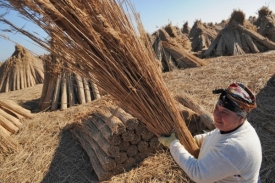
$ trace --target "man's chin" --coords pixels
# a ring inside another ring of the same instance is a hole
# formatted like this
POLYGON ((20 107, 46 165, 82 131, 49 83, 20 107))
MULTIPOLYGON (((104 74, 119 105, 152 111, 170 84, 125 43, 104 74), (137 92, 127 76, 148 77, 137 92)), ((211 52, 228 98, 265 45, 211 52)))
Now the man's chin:
POLYGON ((221 130, 222 126, 223 128, 223 123, 220 123, 214 122, 214 126, 219 129, 221 130))

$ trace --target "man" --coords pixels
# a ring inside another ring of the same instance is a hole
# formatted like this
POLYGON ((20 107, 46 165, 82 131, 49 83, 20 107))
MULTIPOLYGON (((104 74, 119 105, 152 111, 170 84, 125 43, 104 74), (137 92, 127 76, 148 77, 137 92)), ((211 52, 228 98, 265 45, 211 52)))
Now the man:
POLYGON ((176 138, 174 133, 169 137, 160 137, 159 140, 162 144, 170 148, 170 152, 174 159, 190 178, 196 182, 211 183, 215 182, 226 183, 228 182, 233 183, 239 182, 252 183, 257 183, 262 159, 261 145, 258 135, 246 118, 248 113, 254 108, 256 107, 256 102, 255 97, 249 89, 245 87, 242 83, 234 82, 226 89, 220 89, 212 91, 215 94, 220 94, 220 96, 213 112, 215 129, 212 131, 204 134, 196 135, 194 138, 200 149, 198 159, 193 157, 176 138))

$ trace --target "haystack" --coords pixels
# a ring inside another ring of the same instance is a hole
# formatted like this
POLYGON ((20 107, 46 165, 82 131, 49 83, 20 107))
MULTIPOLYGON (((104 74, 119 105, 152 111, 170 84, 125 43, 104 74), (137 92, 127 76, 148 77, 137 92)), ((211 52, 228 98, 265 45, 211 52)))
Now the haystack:
POLYGON ((188 21, 186 21, 183 25, 183 26, 181 30, 182 33, 187 35, 188 36, 190 32, 190 28, 188 24, 188 21))
MULTIPOLYGON (((257 20, 256 16, 249 16, 248 21, 253 24, 255 25, 256 20, 257 20)), ((257 26, 257 25, 256 24, 256 26, 257 26)))
MULTIPOLYGON (((159 144, 157 136, 150 132, 142 122, 120 108, 114 105, 104 106, 99 107, 91 114, 81 119, 81 122, 75 124, 71 131, 88 155, 94 170, 97 176, 100 181, 109 180, 112 176, 128 171, 139 164, 143 160, 147 157, 155 153, 164 147, 159 144)), ((203 132, 204 129, 207 129, 203 124, 199 122, 200 118, 197 113, 176 102, 178 109, 185 120, 189 129, 193 135, 203 132)))
POLYGON ((177 26, 172 26, 172 25, 170 22, 169 24, 163 27, 163 28, 173 40, 182 46, 185 50, 190 51, 191 49, 191 43, 187 35, 183 34, 177 26))
POLYGON ((258 33, 255 26, 250 23, 249 21, 245 20, 245 14, 240 10, 234 10, 232 14, 230 19, 227 24, 219 33, 215 39, 204 53, 202 53, 202 57, 224 56, 241 55, 248 53, 254 53, 263 52, 269 50, 275 50, 275 43, 269 40, 258 33))
POLYGON ((44 79, 42 92, 39 105, 39 110, 49 110, 53 111, 58 109, 63 110, 67 109, 67 108, 75 105, 87 103, 93 100, 100 98, 99 91, 97 85, 92 82, 91 80, 80 76, 66 69, 66 64, 59 59, 52 55, 43 55, 44 64, 44 79))
POLYGON ((272 41, 275 42, 275 15, 268 7, 264 6, 258 11, 258 17, 254 23, 257 27, 258 29, 258 33, 272 41))
POLYGON ((192 47, 192 51, 195 52, 196 52, 207 49, 216 37, 218 33, 213 26, 206 24, 204 24, 200 21, 202 20, 196 20, 189 34, 189 38, 192 43, 191 45, 192 47))
POLYGON ((27 118, 32 118, 32 115, 30 111, 9 100, 3 99, 1 99, 0 102, 0 153, 3 154, 9 153, 15 151, 18 147, 18 142, 10 135, 18 133, 20 128, 23 126, 22 121, 22 119, 27 118))
POLYGON ((162 61, 161 62, 163 72, 167 72, 176 69, 182 69, 194 67, 198 67, 206 65, 206 62, 195 56, 189 52, 191 49, 191 45, 190 41, 187 36, 183 34, 175 28, 169 24, 168 25, 154 33, 155 38, 155 42, 153 44, 153 48, 158 60, 162 61))
POLYGON ((21 46, 17 44, 16 46, 15 44, 15 50, 11 57, 6 60, 0 67, 0 92, 5 92, 17 90, 36 85, 42 83, 44 78, 43 68, 43 64, 41 60, 33 56, 28 50, 21 46))

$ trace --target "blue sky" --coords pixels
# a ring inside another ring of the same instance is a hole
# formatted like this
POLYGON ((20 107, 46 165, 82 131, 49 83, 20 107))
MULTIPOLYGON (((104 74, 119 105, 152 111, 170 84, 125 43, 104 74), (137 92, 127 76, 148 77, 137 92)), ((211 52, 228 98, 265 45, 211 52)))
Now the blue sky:
MULTIPOLYGON (((256 16, 259 9, 263 6, 268 6, 271 11, 275 12, 275 0, 204 0, 131 0, 132 4, 134 5, 137 12, 140 13, 142 23, 147 32, 152 33, 161 27, 166 25, 171 22, 174 25, 181 27, 187 21, 188 21, 190 28, 196 20, 200 20, 203 22, 220 22, 223 20, 228 19, 233 11, 237 9, 242 10, 246 15, 246 19, 250 16, 256 16)), ((30 40, 24 36, 19 34, 13 34, 1 31, 3 29, 8 27, 0 22, 0 34, 8 37, 30 50, 34 53, 39 55, 45 53, 46 51, 37 46, 30 40)), ((11 12, 7 18, 16 25, 20 27, 24 26, 24 29, 37 33, 43 37, 47 36, 44 31, 35 25, 18 17, 18 14, 11 12)), ((0 37, 0 62, 5 61, 14 51, 15 44, 0 37)), ((0 9, 0 14, 6 11, 0 9)))

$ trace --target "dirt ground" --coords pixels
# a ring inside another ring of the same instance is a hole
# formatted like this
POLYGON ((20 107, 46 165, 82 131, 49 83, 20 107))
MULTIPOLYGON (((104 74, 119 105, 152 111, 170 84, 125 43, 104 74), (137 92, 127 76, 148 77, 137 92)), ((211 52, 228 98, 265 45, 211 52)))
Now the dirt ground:
MULTIPOLYGON (((0 183, 36 183, 40 182, 44 183, 61 182, 75 183, 98 182, 97 176, 93 171, 89 158, 85 152, 70 131, 72 124, 91 112, 95 106, 105 105, 107 100, 111 100, 107 95, 100 99, 87 104, 72 107, 64 111, 42 112, 35 112, 37 108, 42 89, 42 83, 33 87, 6 93, 0 93, 0 99, 9 99, 32 111, 34 118, 23 120, 23 128, 13 137, 19 142, 20 146, 18 150, 12 154, 0 155, 0 183)), ((209 65, 198 68, 191 68, 183 70, 176 70, 162 74, 170 92, 175 95, 185 93, 193 97, 206 111, 211 112, 218 96, 212 94, 212 90, 220 87, 224 88, 234 81, 241 81, 256 93, 258 107, 252 111, 248 118, 257 131, 261 140, 263 152, 263 161, 261 171, 261 175, 263 182, 275 182, 275 166, 274 150, 275 130, 274 131, 275 111, 274 105, 275 99, 275 83, 271 78, 275 71, 275 52, 271 51, 266 53, 252 54, 237 56, 223 57, 204 59, 209 65)), ((131 170, 113 177, 109 182, 191 182, 190 180, 174 162, 168 152, 163 151, 147 158, 140 164, 131 170)))

